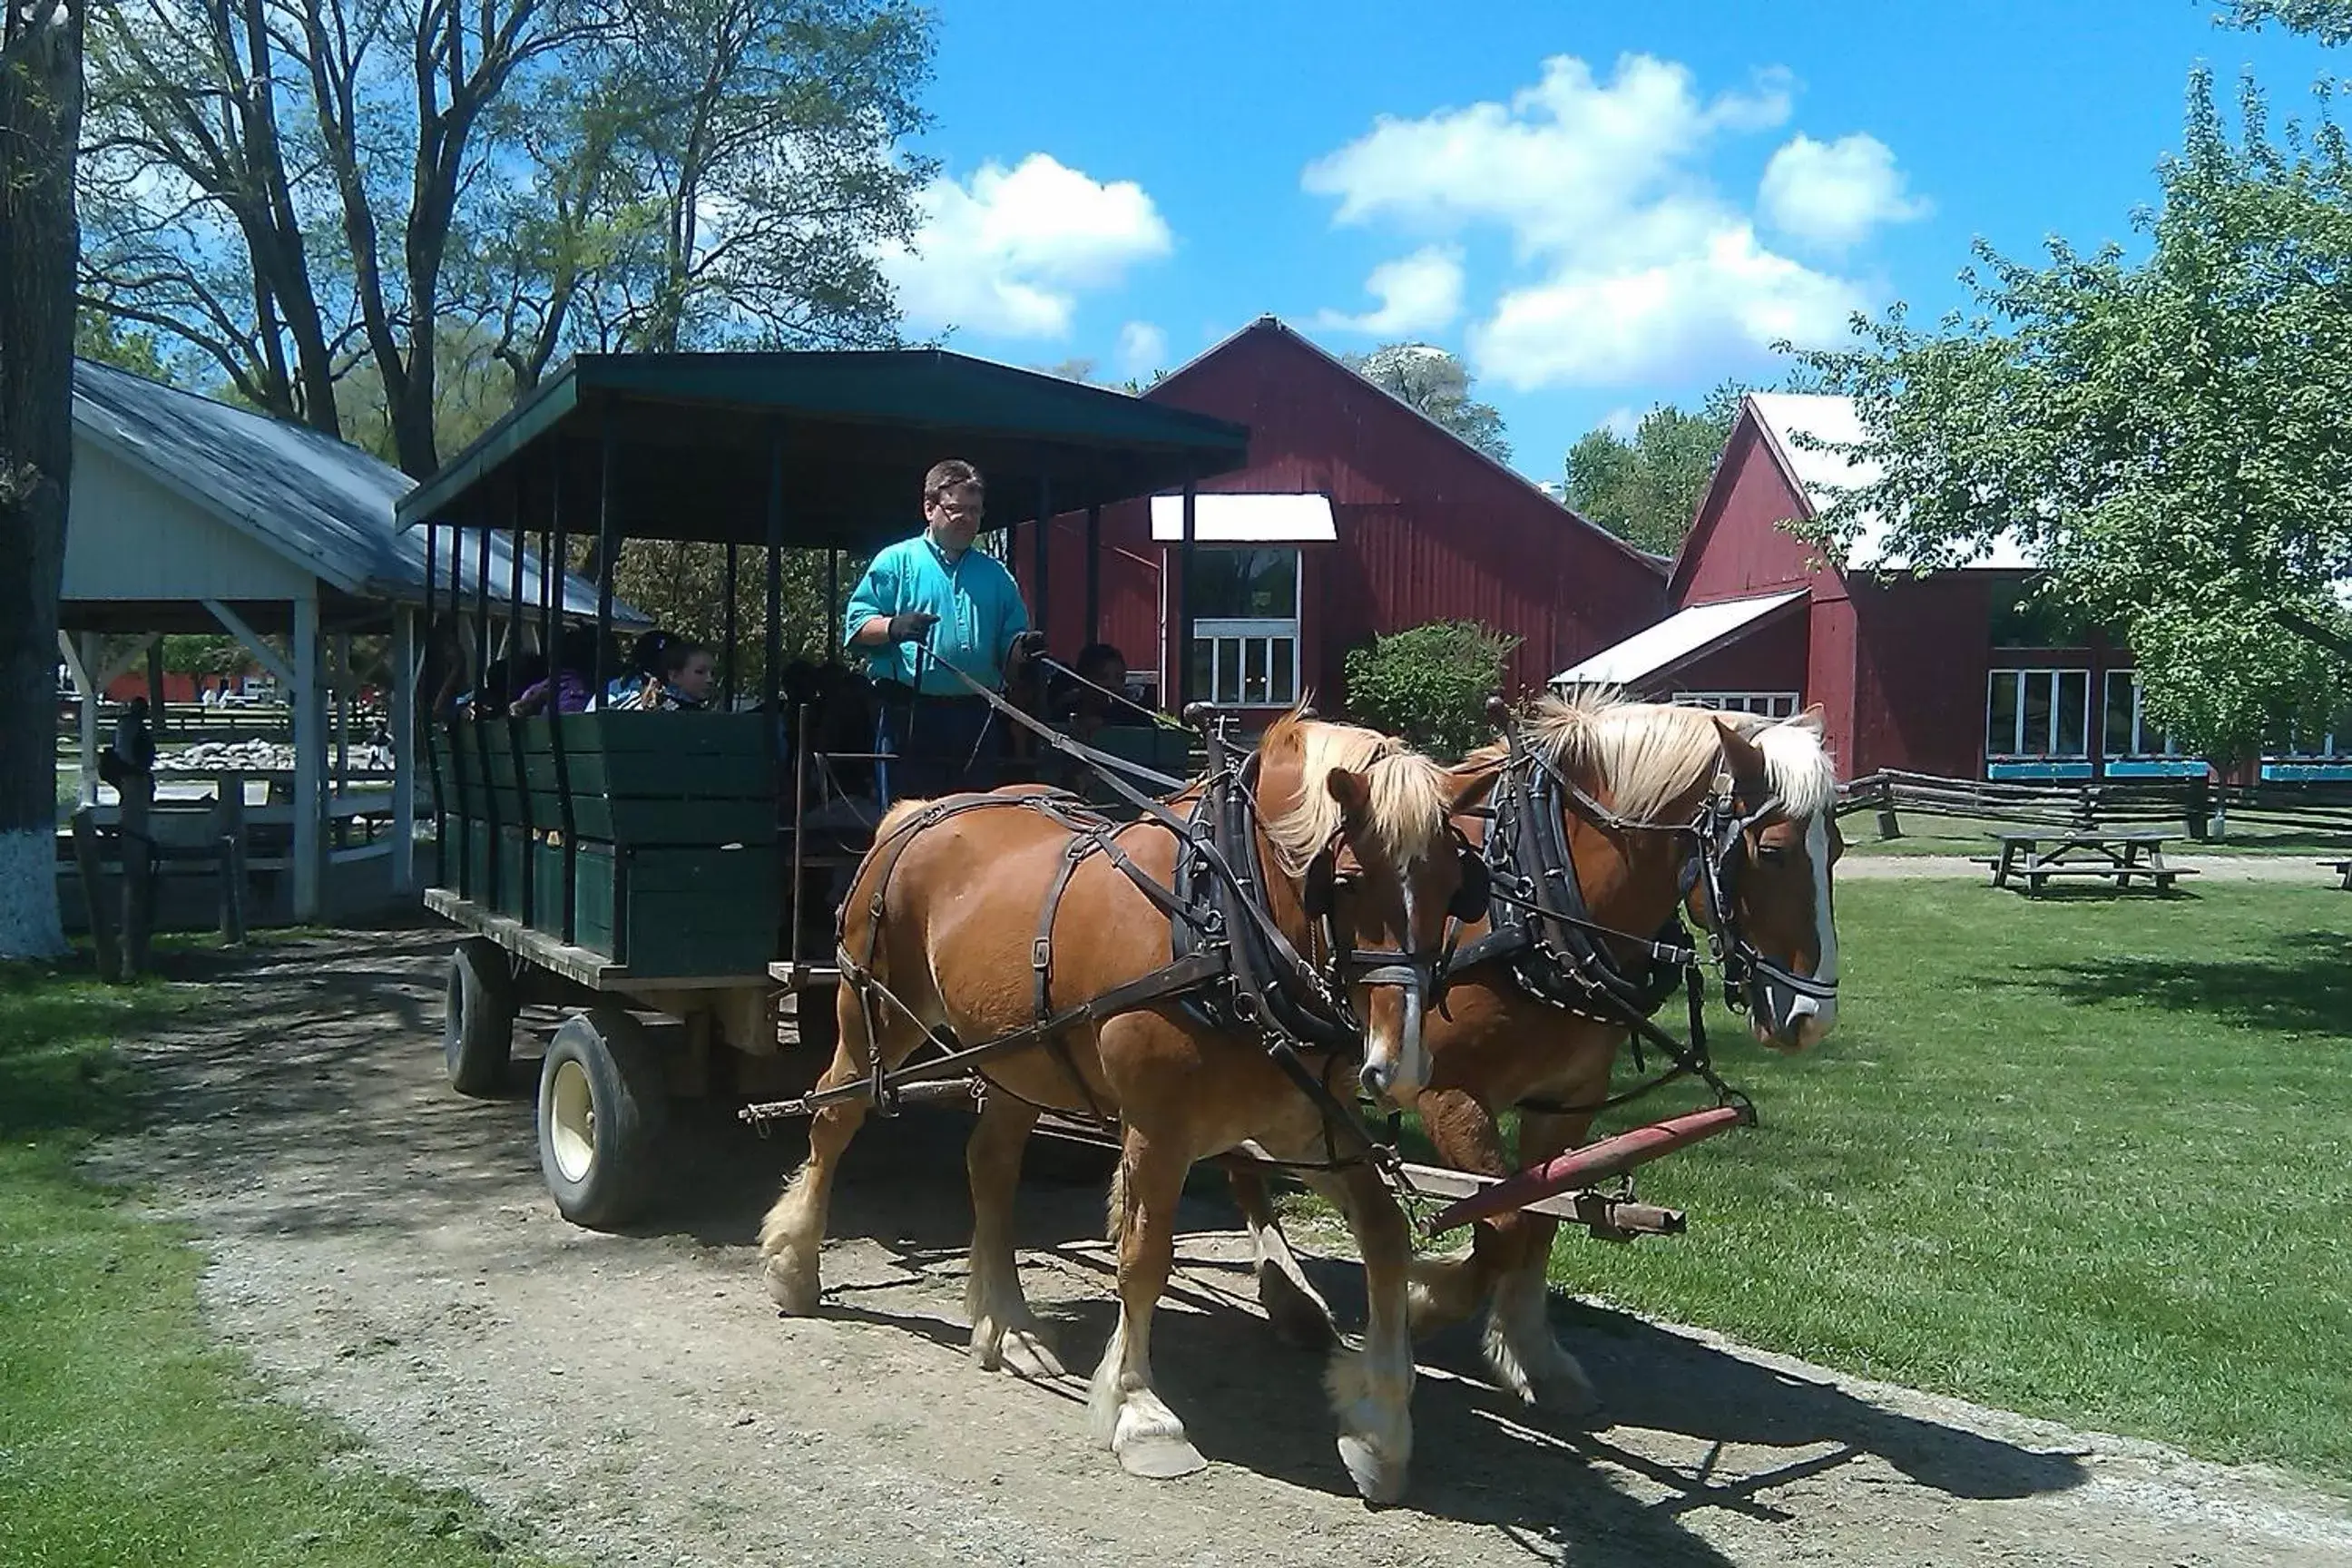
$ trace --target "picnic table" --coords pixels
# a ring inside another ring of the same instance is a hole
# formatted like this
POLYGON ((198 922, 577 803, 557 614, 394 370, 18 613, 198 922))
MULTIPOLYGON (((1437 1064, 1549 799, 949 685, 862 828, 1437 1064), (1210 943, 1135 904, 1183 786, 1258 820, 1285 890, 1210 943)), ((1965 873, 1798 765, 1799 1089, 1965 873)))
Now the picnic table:
POLYGON ((2113 880, 2119 889, 2128 888, 2135 877, 2153 886, 2158 893, 2170 893, 2176 878, 2196 874, 2193 868, 2167 867, 2161 847, 2170 834, 2158 829, 2053 829, 1991 834, 2001 848, 1999 856, 1989 860, 1995 888, 2020 886, 2030 896, 2039 894, 2047 879, 2055 877, 2084 876, 2113 880))

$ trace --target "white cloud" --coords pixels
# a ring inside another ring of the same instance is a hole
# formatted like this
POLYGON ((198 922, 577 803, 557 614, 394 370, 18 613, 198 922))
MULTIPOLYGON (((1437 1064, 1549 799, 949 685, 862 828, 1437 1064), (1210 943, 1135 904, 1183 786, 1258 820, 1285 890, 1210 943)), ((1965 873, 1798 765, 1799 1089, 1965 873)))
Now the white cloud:
POLYGON ((1327 329, 1387 336, 1433 332, 1451 325, 1462 311, 1465 278, 1461 250, 1453 247, 1429 247, 1406 257, 1384 262, 1374 268, 1366 281, 1366 292, 1381 301, 1375 310, 1355 316, 1326 310, 1317 319, 1317 325, 1327 329))
POLYGON ((1638 431, 1643 413, 1631 405, 1619 405, 1609 412, 1599 423, 1599 427, 1606 430, 1622 440, 1630 442, 1638 431))
POLYGON ((1750 358, 1780 338, 1816 347, 1840 339, 1851 313, 1868 302, 1859 287, 1763 249, 1746 224, 1731 224, 1709 237, 1702 249, 1639 268, 1601 272, 1566 270, 1541 283, 1505 292, 1491 318, 1473 328, 1469 344, 1477 368, 1519 391, 1559 384, 1621 384, 1682 373, 1712 372, 1728 359, 1750 358))
MULTIPOLYGON (((1758 239, 1756 221, 1711 185, 1706 163, 1726 140, 1771 131, 1788 121, 1793 86, 1784 71, 1763 71, 1745 89, 1706 97, 1685 66, 1630 54, 1603 80, 1583 61, 1565 56, 1545 60, 1539 80, 1503 101, 1445 109, 1416 120, 1382 116, 1366 134, 1307 167, 1304 188, 1335 199, 1334 222, 1430 233, 1440 242, 1418 254, 1454 256, 1454 309, 1461 307, 1459 237, 1484 228, 1505 237, 1523 274, 1467 333, 1474 367, 1519 390, 1566 384, 1637 384, 1680 372, 1719 374, 1757 360, 1780 337, 1815 345, 1842 338, 1849 313, 1872 302, 1863 285, 1771 250, 1758 239)), ((1891 153, 1869 137, 1848 137, 1826 148, 1801 136, 1791 142, 1832 155, 1793 187, 1811 201, 1809 237, 1835 233, 1841 213, 1869 212, 1862 226, 1912 213, 1891 153), (1841 208, 1826 193, 1853 186, 1841 208)), ((1356 321, 1327 311, 1321 325, 1380 320, 1392 301, 1373 275, 1382 309, 1356 321)))
POLYGON ((1530 252, 1576 243, 1591 236, 1594 221, 1619 215, 1722 132, 1754 131, 1781 124, 1789 113, 1789 86, 1780 73, 1766 73, 1752 90, 1702 101, 1687 68, 1643 55, 1622 57, 1611 81, 1601 84, 1584 61, 1565 55, 1545 60, 1541 80, 1505 103, 1485 102, 1411 121, 1381 116, 1370 132, 1307 168, 1302 180, 1307 191, 1339 197, 1336 221, 1353 225, 1384 217, 1444 229, 1481 222, 1501 224, 1530 252))
POLYGON ((1128 376, 1141 377, 1167 367, 1168 341, 1165 331, 1155 324, 1141 321, 1130 321, 1123 325, 1119 333, 1118 353, 1121 367, 1128 376))
POLYGON ((1775 152, 1763 174, 1759 192, 1759 216, 1783 234, 1837 250, 1855 243, 1879 224, 1907 221, 1927 216, 1931 205, 1906 194, 1906 182, 1889 148, 1872 136, 1856 132, 1825 144, 1801 133, 1775 152))
POLYGON ((923 329, 953 327, 1005 337, 1055 338, 1067 334, 1079 293, 1116 286, 1130 267, 1171 253, 1171 231, 1148 193, 1133 181, 1101 182, 1036 152, 1010 170, 992 161, 974 174, 967 185, 944 178, 933 182, 918 198, 922 222, 913 247, 891 247, 879 258, 908 323, 923 329))

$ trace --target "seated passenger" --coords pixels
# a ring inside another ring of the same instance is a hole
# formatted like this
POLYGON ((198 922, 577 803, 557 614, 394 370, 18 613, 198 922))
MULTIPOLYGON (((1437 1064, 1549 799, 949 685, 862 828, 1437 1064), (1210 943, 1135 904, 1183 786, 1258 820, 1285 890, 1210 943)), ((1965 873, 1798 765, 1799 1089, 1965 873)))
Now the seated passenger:
POLYGON ((1113 694, 1124 695, 1127 664, 1123 653, 1111 644, 1097 642, 1081 650, 1074 668, 1078 680, 1064 679, 1052 706, 1051 720, 1081 742, 1087 740, 1108 723, 1135 721, 1132 714, 1122 715, 1113 694))
POLYGON ((689 639, 665 633, 646 634, 662 639, 647 651, 651 668, 612 683, 605 706, 619 710, 701 710, 707 708, 715 675, 715 664, 709 650, 689 639))
POLYGON ((577 625, 566 627, 559 637, 555 673, 551 679, 541 679, 526 687, 515 699, 509 711, 519 717, 534 715, 551 707, 555 712, 581 712, 590 708, 597 643, 593 627, 577 625))

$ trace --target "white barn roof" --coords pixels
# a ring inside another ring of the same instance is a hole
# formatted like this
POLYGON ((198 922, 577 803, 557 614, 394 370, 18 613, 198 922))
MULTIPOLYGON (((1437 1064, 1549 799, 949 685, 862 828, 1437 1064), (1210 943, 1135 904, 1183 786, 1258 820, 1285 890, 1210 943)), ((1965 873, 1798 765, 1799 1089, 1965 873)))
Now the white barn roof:
POLYGON ((1798 588, 1772 594, 1692 605, 1567 669, 1551 679, 1554 686, 1628 686, 1718 647, 1780 607, 1805 597, 1809 589, 1798 588))
MULTIPOLYGON (((1848 492, 1877 482, 1884 471, 1878 463, 1799 443, 1798 437, 1841 445, 1859 444, 1867 437, 1851 398, 1843 395, 1760 393, 1747 395, 1760 427, 1816 516, 1825 514, 1848 492)), ((1862 515, 1860 531, 1847 553, 1846 565, 1863 569, 1905 570, 1911 563, 1889 552, 1887 521, 1872 510, 1862 515)), ((2035 566, 2011 535, 1998 538, 1990 552, 1962 565, 1978 570, 2020 570, 2035 566)))

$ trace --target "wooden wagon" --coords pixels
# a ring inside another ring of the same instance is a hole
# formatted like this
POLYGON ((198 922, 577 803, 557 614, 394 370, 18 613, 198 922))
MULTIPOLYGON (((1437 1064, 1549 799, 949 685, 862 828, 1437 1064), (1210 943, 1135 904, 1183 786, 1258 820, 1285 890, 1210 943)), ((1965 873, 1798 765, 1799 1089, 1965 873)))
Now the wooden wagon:
MULTIPOLYGON (((613 617, 614 565, 626 539, 698 542, 725 547, 730 605, 738 570, 765 573, 764 658, 759 691, 739 690, 732 608, 724 659, 726 700, 708 712, 603 711, 470 720, 445 702, 426 721, 438 854, 426 906, 464 932, 448 963, 445 1058, 453 1088, 485 1094, 504 1079, 519 1007, 548 1003, 570 1009, 541 1063, 536 1115, 542 1171, 560 1212, 577 1224, 612 1226, 641 1214, 655 1187, 670 1101, 683 1096, 751 1097, 793 1087, 808 1058, 830 1054, 834 869, 853 865, 870 837, 873 805, 835 787, 833 763, 782 700, 781 575, 787 551, 824 552, 830 617, 841 614, 839 563, 919 528, 921 475, 943 457, 973 460, 988 478, 992 523, 1084 513, 1132 496, 1182 491, 1245 460, 1244 427, 1044 375, 929 349, 901 352, 584 356, 570 363, 400 505, 401 525, 425 530, 435 634, 478 679, 556 643, 560 605, 525 604, 521 578, 501 584, 489 566, 495 535, 564 560, 592 539, 600 651, 613 617), (811 1053, 782 1050, 804 1031, 811 1053)), ((1097 603, 1092 572, 1086 584, 1090 629, 1097 603)))

